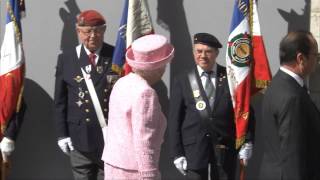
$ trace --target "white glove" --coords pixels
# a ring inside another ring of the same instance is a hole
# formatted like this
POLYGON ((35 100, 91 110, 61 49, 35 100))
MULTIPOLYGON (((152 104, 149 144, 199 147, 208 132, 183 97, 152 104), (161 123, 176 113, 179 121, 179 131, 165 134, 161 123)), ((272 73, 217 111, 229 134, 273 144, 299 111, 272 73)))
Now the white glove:
POLYGON ((239 157, 240 161, 242 159, 245 166, 247 166, 248 160, 251 158, 252 154, 252 150, 253 146, 251 142, 247 142, 249 143, 244 143, 241 148, 239 152, 239 157))
POLYGON ((13 151, 14 151, 15 147, 15 142, 12 140, 6 137, 3 137, 2 141, 0 143, 0 147, 2 154, 6 156, 10 156, 13 151))
POLYGON ((186 175, 187 166, 187 162, 186 157, 182 156, 174 160, 174 164, 177 169, 178 169, 181 174, 186 175))
POLYGON ((58 144, 60 148, 65 154, 69 155, 70 151, 74 150, 74 148, 72 144, 71 138, 70 137, 66 137, 68 138, 65 138, 58 140, 58 144))

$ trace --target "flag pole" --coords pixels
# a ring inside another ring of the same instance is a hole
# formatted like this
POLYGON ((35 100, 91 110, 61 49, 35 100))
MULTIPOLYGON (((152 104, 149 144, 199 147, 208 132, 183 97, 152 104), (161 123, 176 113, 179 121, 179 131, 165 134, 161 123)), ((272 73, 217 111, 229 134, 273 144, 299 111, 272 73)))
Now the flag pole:
MULTIPOLYGON (((249 0, 249 17, 248 15, 250 37, 251 38, 250 42, 252 43, 253 31, 253 0, 249 0)), ((239 180, 245 180, 245 174, 246 166, 243 159, 238 160, 240 161, 239 176, 239 180)), ((251 61, 253 58, 253 47, 251 43, 251 45, 250 53, 251 61)), ((248 75, 252 76, 250 75, 252 72, 252 67, 250 64, 250 74, 248 75)), ((249 111, 248 113, 250 113, 249 111)))
POLYGON ((2 163, 1 164, 1 180, 6 180, 7 178, 10 166, 10 163, 8 158, 4 153, 0 153, 2 154, 1 159, 2 163))

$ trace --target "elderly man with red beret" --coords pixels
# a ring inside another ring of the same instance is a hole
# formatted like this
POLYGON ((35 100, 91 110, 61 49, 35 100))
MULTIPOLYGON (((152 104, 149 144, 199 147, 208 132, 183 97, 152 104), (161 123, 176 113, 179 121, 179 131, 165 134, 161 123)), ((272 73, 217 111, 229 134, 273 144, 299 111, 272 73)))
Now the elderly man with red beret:
POLYGON ((113 84, 118 77, 111 69, 111 59, 114 51, 114 47, 103 42, 106 28, 106 22, 103 16, 95 10, 83 11, 78 17, 77 22, 77 33, 81 44, 76 47, 70 47, 71 50, 63 53, 59 56, 57 64, 54 100, 55 120, 58 137, 58 144, 61 150, 70 157, 71 164, 74 177, 78 180, 90 180, 103 179, 103 164, 101 157, 104 144, 103 139, 102 128, 106 126, 109 96, 113 84))

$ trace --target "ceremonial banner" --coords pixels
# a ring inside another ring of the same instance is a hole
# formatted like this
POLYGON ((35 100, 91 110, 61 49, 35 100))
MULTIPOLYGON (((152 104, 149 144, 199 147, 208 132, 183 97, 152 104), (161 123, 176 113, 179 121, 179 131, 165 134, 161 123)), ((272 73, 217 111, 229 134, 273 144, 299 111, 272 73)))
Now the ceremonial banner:
POLYGON ((1 47, 0 68, 0 121, 1 132, 0 135, 2 137, 5 130, 7 124, 9 120, 13 114, 19 112, 21 96, 22 93, 25 70, 25 61, 22 42, 22 35, 20 19, 23 12, 24 14, 24 0, 7 0, 7 10, 6 23, 4 35, 4 39, 1 47))
POLYGON ((271 79, 271 74, 263 42, 261 35, 259 22, 255 0, 235 0, 233 15, 230 33, 228 40, 226 58, 227 73, 229 86, 234 108, 236 128, 236 148, 240 148, 244 141, 247 130, 250 105, 250 97, 259 90, 266 87, 271 79))
POLYGON ((128 64, 125 64, 125 52, 131 45, 134 40, 142 36, 153 33, 153 28, 150 14, 148 6, 147 1, 143 0, 125 0, 124 10, 123 11, 119 29, 118 31, 118 35, 115 50, 113 57, 113 71, 120 73, 123 71, 123 65, 124 67, 124 74, 127 74, 132 71, 128 64))

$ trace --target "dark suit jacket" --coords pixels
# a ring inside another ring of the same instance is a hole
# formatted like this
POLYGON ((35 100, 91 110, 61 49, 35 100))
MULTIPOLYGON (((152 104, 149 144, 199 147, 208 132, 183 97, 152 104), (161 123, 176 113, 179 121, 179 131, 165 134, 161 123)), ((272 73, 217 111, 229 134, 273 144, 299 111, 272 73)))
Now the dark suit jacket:
MULTIPOLYGON (((91 98, 84 79, 80 80, 83 76, 80 67, 84 68, 90 64, 90 63, 87 55, 82 45, 79 59, 75 49, 60 55, 57 63, 55 87, 54 102, 54 111, 57 130, 58 138, 67 137, 71 137, 74 146, 78 151, 91 152, 98 150, 100 152, 103 148, 103 135, 92 102, 91 98), (84 97, 82 99, 79 95, 80 91, 84 93, 84 97), (76 103, 81 100, 81 104, 80 106, 76 103)), ((100 53, 98 62, 96 66, 97 68, 93 68, 90 74, 99 100, 105 117, 107 118, 108 110, 108 104, 111 86, 107 79, 109 75, 114 74, 111 70, 111 60, 113 52, 113 46, 104 43, 100 53)))
MULTIPOLYGON (((184 156, 186 157, 188 164, 188 169, 199 169, 207 167, 212 149, 212 139, 218 143, 226 145, 234 150, 235 140, 235 130, 234 115, 232 103, 228 85, 225 67, 218 65, 217 67, 216 82, 216 92, 213 110, 210 110, 210 116, 209 124, 204 124, 197 109, 192 90, 188 78, 188 74, 183 74, 175 79, 171 92, 170 99, 170 110, 168 124, 169 135, 171 143, 171 150, 173 158, 184 156), (211 138, 215 136, 218 138, 211 138)), ((200 91, 207 104, 209 99, 206 96, 202 86, 198 71, 195 69, 198 82, 200 86, 200 91)))
POLYGON ((280 70, 279 70, 273 79, 265 94, 262 109, 262 133, 263 135, 261 140, 264 144, 264 153, 261 166, 260 175, 260 179, 273 180, 307 180, 320 179, 319 173, 320 167, 319 165, 320 161, 320 151, 318 142, 320 138, 320 119, 319 112, 311 100, 306 90, 299 85, 294 78, 280 70))

